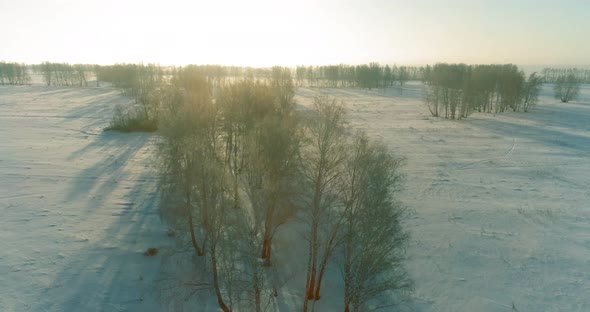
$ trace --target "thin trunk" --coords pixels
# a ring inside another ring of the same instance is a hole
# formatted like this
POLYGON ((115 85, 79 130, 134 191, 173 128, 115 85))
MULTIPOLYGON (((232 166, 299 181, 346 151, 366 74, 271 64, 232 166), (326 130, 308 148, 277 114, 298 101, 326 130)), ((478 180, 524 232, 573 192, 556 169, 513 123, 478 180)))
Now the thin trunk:
POLYGON ((189 225, 192 243, 193 246, 198 256, 201 256, 205 253, 199 248, 194 229, 194 225, 193 220, 191 208, 190 196, 190 192, 186 194, 187 206, 187 210, 189 225))
POLYGON ((215 244, 212 243, 211 250, 210 249, 211 255, 212 267, 213 275, 214 289, 216 294, 219 307, 225 312, 231 312, 231 310, 225 303, 223 299, 219 285, 219 280, 217 266, 216 251, 215 244))
POLYGON ((238 128, 233 131, 235 134, 233 151, 234 173, 233 171, 234 177, 234 202, 233 207, 235 208, 239 208, 238 189, 238 137, 238 128))
POLYGON ((234 199, 233 208, 235 209, 239 208, 239 201, 238 182, 238 177, 237 173, 235 173, 234 178, 234 199))
POLYGON ((305 290, 304 301, 303 312, 307 312, 308 301, 309 301, 307 294, 309 287, 310 289, 311 278, 310 280, 311 274, 311 268, 312 256, 313 250, 311 240, 310 241, 308 256, 308 263, 307 274, 305 290))
POLYGON ((308 270, 307 285, 305 299, 304 311, 307 311, 307 304, 308 300, 312 300, 315 298, 314 293, 316 281, 317 261, 317 252, 318 247, 317 245, 318 237, 317 229, 318 231, 319 214, 321 199, 321 192, 322 170, 321 166, 318 171, 318 175, 315 180, 314 195, 311 214, 312 216, 311 230, 310 245, 310 257, 308 265, 308 270))
POLYGON ((267 239, 268 238, 264 237, 262 246, 261 259, 265 259, 267 252, 267 239))
POLYGON ((308 286, 306 297, 311 300, 314 299, 314 291, 316 282, 317 262, 317 225, 314 225, 312 231, 312 242, 311 244, 312 248, 311 271, 309 274, 309 288, 308 286))
POLYGON ((269 266, 271 266, 271 259, 272 241, 272 236, 270 236, 268 240, 267 250, 267 254, 266 257, 267 261, 266 265, 269 266))
POLYGON ((255 310, 256 312, 260 312, 261 310, 261 293, 258 281, 258 280, 257 276, 254 280, 255 301, 255 310))
POLYGON ((319 270, 318 279, 316 285, 315 293, 314 298, 315 300, 319 300, 321 298, 320 293, 322 280, 327 266, 328 259, 329 259, 331 255, 332 247, 337 231, 337 227, 333 232, 332 236, 328 242, 321 262, 319 270))
POLYGON ((350 307, 349 309, 351 298, 351 268, 352 246, 352 238, 350 233, 352 226, 352 222, 349 221, 349 234, 347 235, 346 250, 344 268, 344 280, 345 284, 344 286, 345 290, 344 299, 345 308, 344 312, 350 312, 350 307))
POLYGON ((264 266, 271 266, 271 261, 270 256, 271 258, 272 230, 272 218, 274 214, 274 203, 271 203, 268 208, 266 212, 264 228, 262 253, 261 258, 265 260, 264 266))

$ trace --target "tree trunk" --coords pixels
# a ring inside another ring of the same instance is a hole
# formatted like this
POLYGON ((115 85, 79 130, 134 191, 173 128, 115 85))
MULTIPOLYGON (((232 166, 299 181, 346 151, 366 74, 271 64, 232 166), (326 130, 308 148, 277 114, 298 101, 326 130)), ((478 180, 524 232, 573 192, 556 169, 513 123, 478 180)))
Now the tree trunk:
POLYGON ((213 275, 214 289, 216 294, 219 307, 225 312, 231 312, 231 311, 225 303, 223 299, 219 285, 219 280, 217 266, 216 251, 215 244, 212 243, 211 250, 210 249, 211 255, 212 267, 213 275))
POLYGON ((321 296, 320 297, 320 292, 322 279, 326 269, 328 260, 331 256, 332 248, 338 232, 339 228, 338 223, 333 230, 328 241, 326 245, 325 250, 320 267, 317 283, 314 296, 315 300, 319 300, 321 296))
POLYGON ((321 286, 323 275, 324 275, 327 264, 327 261, 329 257, 327 254, 322 261, 322 263, 321 263, 316 286, 314 298, 315 300, 319 300, 321 298, 320 293, 321 286))
POLYGON ((272 234, 272 221, 274 213, 274 205, 272 202, 268 207, 265 218, 263 242, 262 253, 261 258, 265 260, 264 266, 271 266, 271 256, 272 234))
POLYGON ((311 271, 313 255, 313 250, 311 238, 310 237, 310 242, 308 256, 308 263, 307 274, 305 290, 304 299, 303 312, 307 312, 308 308, 308 302, 310 298, 308 296, 308 290, 310 289, 311 279, 311 271))
POLYGON ((235 134, 233 151, 234 173, 233 171, 234 177, 234 202, 233 207, 237 209, 239 206, 239 204, 238 179, 238 135, 239 129, 236 129, 233 131, 235 134))
POLYGON ((191 209, 190 195, 188 192, 186 196, 187 204, 187 210, 189 225, 191 237, 192 244, 198 256, 201 256, 205 253, 199 248, 194 229, 193 219, 191 209))
POLYGON ((308 300, 312 300, 315 298, 314 293, 316 282, 317 260, 318 244, 318 234, 317 232, 319 224, 319 212, 321 200, 321 194, 320 184, 322 180, 322 170, 320 167, 319 174, 315 180, 314 195, 311 215, 312 217, 310 243, 310 256, 308 266, 307 286, 306 291, 305 298, 304 311, 307 311, 307 304, 308 300))
POLYGON ((254 283, 255 301, 255 312, 261 312, 261 294, 258 276, 255 273, 254 283))
POLYGON ((260 312, 261 310, 261 303, 260 292, 257 288, 255 296, 255 310, 256 312, 260 312))
POLYGON ((314 293, 316 281, 317 261, 317 227, 314 223, 312 231, 312 244, 311 242, 312 249, 311 270, 309 274, 309 281, 310 279, 309 285, 306 296, 309 300, 315 299, 314 293))
POLYGON ((263 240, 262 247, 261 255, 261 259, 265 259, 266 258, 267 250, 267 242, 266 235, 263 240))
MULTIPOLYGON (((349 233, 347 239, 345 256, 344 271, 344 284, 345 292, 344 296, 345 312, 350 312, 350 307, 349 309, 350 304, 351 290, 351 269, 352 245, 352 241, 351 237, 349 233)), ((352 227, 349 222, 349 231, 352 227)))
POLYGON ((233 208, 235 209, 239 208, 239 202, 238 177, 237 172, 235 172, 234 175, 234 199, 233 208))

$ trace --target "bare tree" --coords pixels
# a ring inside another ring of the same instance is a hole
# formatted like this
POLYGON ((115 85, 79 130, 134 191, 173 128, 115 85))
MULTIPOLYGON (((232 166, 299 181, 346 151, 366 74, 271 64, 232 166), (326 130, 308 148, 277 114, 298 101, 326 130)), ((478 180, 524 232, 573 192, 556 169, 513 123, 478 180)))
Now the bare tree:
POLYGON ((93 67, 92 66, 96 81, 96 87, 100 87, 99 79, 100 77, 101 66, 99 65, 95 65, 93 67))
POLYGON ((204 164, 203 168, 207 172, 204 174, 209 182, 207 186, 203 186, 200 196, 203 205, 206 205, 205 223, 204 228, 208 235, 209 239, 208 243, 213 279, 213 284, 219 307, 225 312, 231 312, 231 308, 226 303, 228 295, 231 301, 231 290, 226 294, 222 293, 221 276, 224 272, 219 270, 219 250, 224 248, 223 244, 226 232, 226 224, 227 212, 230 200, 226 197, 225 190, 225 182, 223 166, 218 161, 213 161, 204 164))
POLYGON ((441 94, 440 87, 437 85, 433 85, 428 87, 426 91, 424 96, 424 100, 432 116, 439 117, 440 115, 440 108, 442 105, 441 94))
POLYGON ((306 67, 304 66, 297 66, 296 69, 297 84, 298 86, 302 86, 306 75, 306 67))
POLYGON ((48 62, 43 62, 41 65, 41 70, 43 78, 48 87, 49 86, 52 84, 52 74, 53 76, 52 69, 52 64, 48 62))
POLYGON ((579 93, 580 85, 579 79, 573 74, 571 73, 567 75, 562 75, 557 78, 554 85, 555 97, 561 100, 561 102, 566 103, 577 98, 579 93))
POLYGON ((161 133, 164 139, 159 148, 161 179, 161 188, 165 200, 163 206, 165 217, 169 223, 182 226, 186 223, 193 247, 198 256, 204 255, 207 238, 206 225, 210 208, 207 202, 207 187, 209 183, 205 170, 210 169, 205 166, 215 158, 216 134, 216 111, 208 94, 202 88, 183 90, 171 86, 160 91, 163 105, 163 113, 161 133), (201 233, 204 237, 202 244, 197 243, 201 233))
POLYGON ((0 85, 8 84, 11 85, 21 85, 25 84, 30 83, 30 78, 26 64, 12 63, 0 62, 0 85))
POLYGON ((251 311, 260 312, 268 310, 275 296, 275 292, 272 280, 273 271, 261 262, 257 251, 260 244, 261 237, 251 212, 247 209, 233 209, 227 214, 223 242, 219 245, 223 247, 220 251, 221 274, 223 275, 225 291, 228 295, 228 305, 231 310, 236 305, 240 311, 251 311))
POLYGON ((402 264, 408 239, 407 232, 402 229, 401 220, 405 211, 395 197, 395 193, 399 190, 401 177, 399 170, 402 160, 391 155, 384 145, 370 142, 364 133, 358 133, 350 147, 344 174, 341 180, 343 205, 345 212, 345 221, 343 227, 343 260, 342 268, 344 283, 344 301, 345 311, 365 311, 369 309, 369 303, 374 302, 386 292, 410 289, 410 281, 402 264))
POLYGON ((443 116, 450 119, 457 119, 466 118, 474 111, 500 113, 511 107, 514 111, 519 111, 521 103, 525 81, 524 73, 514 65, 478 65, 450 64, 440 63, 429 69, 427 85, 427 93, 425 99, 429 109, 433 116, 443 116))
POLYGON ((321 276, 318 271, 322 265, 330 256, 334 241, 330 234, 335 232, 338 224, 330 223, 337 219, 334 215, 337 202, 337 180, 341 173, 341 168, 345 155, 344 108, 333 99, 325 97, 316 97, 314 101, 314 110, 306 128, 308 141, 303 152, 303 161, 302 168, 308 189, 305 211, 307 213, 309 225, 309 244, 307 274, 304 303, 304 311, 308 310, 308 300, 319 299, 319 291, 321 284, 321 276), (329 234, 322 237, 320 231, 320 227, 329 234), (320 254, 322 248, 324 252, 320 254))
POLYGON ((405 84, 409 79, 408 68, 405 66, 400 66, 397 74, 397 78, 399 82, 401 89, 402 91, 405 84))
POLYGON ((260 225, 263 236, 261 256, 266 266, 271 266, 271 259, 272 239, 277 228, 286 221, 289 216, 295 213, 293 209, 299 170, 297 159, 299 153, 301 136, 298 124, 298 120, 294 115, 275 112, 267 116, 257 124, 256 129, 249 135, 246 151, 250 164, 247 176, 247 188, 256 218, 256 222, 260 225))
POLYGON ((291 111, 293 104, 294 91, 293 80, 291 74, 291 70, 286 67, 282 67, 276 66, 272 68, 271 77, 271 86, 274 93, 278 101, 279 106, 282 111, 291 111))
POLYGON ((393 74, 391 68, 388 66, 390 65, 386 65, 383 71, 383 87, 384 89, 387 87, 391 86, 393 82, 393 74))
POLYGON ((525 83, 523 90, 522 99, 522 108, 524 112, 528 112, 531 108, 535 106, 538 100, 539 93, 543 82, 543 79, 535 73, 532 73, 529 77, 525 83))

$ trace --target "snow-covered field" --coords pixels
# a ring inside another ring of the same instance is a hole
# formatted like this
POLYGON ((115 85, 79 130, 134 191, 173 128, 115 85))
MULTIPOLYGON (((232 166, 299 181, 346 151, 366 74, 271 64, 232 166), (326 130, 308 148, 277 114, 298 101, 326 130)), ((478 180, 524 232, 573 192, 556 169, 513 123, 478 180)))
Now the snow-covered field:
MULTIPOLYGON (((450 121, 431 117, 421 101, 421 86, 412 83, 402 91, 397 88, 370 91, 354 89, 299 89, 296 98, 299 104, 308 105, 316 94, 340 97, 349 109, 350 124, 385 142, 393 152, 408 159, 404 171, 406 177, 402 200, 414 213, 406 223, 413 236, 407 265, 415 282, 414 299, 403 309, 416 311, 590 311, 590 88, 585 85, 577 102, 562 104, 551 97, 551 86, 544 86, 540 105, 530 113, 475 114, 463 121, 450 121)), ((68 88, 29 86, 25 87, 0 87, 0 311, 157 311, 170 306, 160 302, 157 289, 162 255, 174 249, 174 240, 165 235, 167 227, 159 221, 153 159, 154 135, 101 132, 112 115, 114 105, 130 102, 110 88, 68 88), (149 247, 158 247, 162 252, 153 258, 142 254, 149 247)), ((284 307, 295 307, 301 299, 282 297, 284 307)), ((327 282, 324 296, 318 304, 319 312, 332 293, 327 282)))
MULTIPOLYGON (((402 194, 403 202, 416 213, 407 224, 413 235, 408 266, 416 283, 414 301, 409 311, 590 311, 590 86, 583 86, 578 103, 561 103, 553 98, 551 85, 543 88, 539 106, 529 113, 475 114, 463 121, 451 121, 430 117, 428 110, 421 102, 420 86, 413 85, 404 90, 366 91, 332 89, 322 93, 343 98, 350 111, 351 124, 355 127, 366 129, 371 136, 383 140, 394 152, 407 157, 405 190, 402 194)), ((299 90, 299 101, 303 102, 316 92, 312 90, 299 90)))
POLYGON ((172 243, 165 233, 165 227, 160 223, 155 200, 155 178, 152 172, 151 156, 153 148, 150 135, 134 134, 102 133, 112 115, 114 105, 129 102, 112 89, 70 88, 32 86, 28 87, 0 87, 0 311, 159 311, 151 286, 159 270, 159 258, 144 257, 143 252, 149 247, 163 248, 172 243))

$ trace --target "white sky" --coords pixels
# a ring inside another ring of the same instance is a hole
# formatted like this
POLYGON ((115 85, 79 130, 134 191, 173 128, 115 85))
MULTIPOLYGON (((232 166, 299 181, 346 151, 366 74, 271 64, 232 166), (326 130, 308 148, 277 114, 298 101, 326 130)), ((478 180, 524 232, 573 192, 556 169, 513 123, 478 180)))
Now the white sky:
POLYGON ((376 61, 383 63, 418 64, 441 62, 538 64, 590 64, 590 1, 558 0, 442 0, 438 1, 412 0, 327 0, 323 1, 303 0, 292 1, 266 0, 153 1, 141 0, 58 0, 52 1, 30 0, 0 0, 0 60, 33 63, 45 61, 109 64, 120 62, 153 62, 163 64, 227 64, 255 66, 348 63, 352 64, 376 61))

